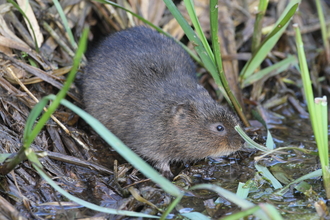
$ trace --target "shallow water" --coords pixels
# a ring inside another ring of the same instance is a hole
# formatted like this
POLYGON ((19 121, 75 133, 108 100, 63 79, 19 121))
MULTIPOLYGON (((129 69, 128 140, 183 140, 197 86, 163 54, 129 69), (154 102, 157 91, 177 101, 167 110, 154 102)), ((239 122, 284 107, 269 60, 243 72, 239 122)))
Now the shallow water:
MULTIPOLYGON (((192 178, 193 185, 199 183, 211 183, 220 186, 235 193, 239 182, 245 182, 251 179, 254 186, 250 191, 247 199, 255 204, 264 203, 268 203, 274 205, 279 211, 284 219, 317 219, 319 218, 314 207, 314 202, 321 200, 326 200, 322 179, 318 177, 306 180, 304 181, 312 186, 313 196, 306 195, 294 188, 296 185, 291 186, 284 195, 279 195, 275 194, 280 190, 275 190, 271 183, 256 171, 254 158, 261 155, 261 152, 239 152, 228 158, 223 158, 216 161, 208 161, 189 167, 184 172, 192 178)), ((275 157, 268 156, 257 163, 267 167, 277 179, 281 182, 283 186, 302 176, 321 168, 317 156, 305 154, 296 150, 283 150, 289 154, 278 155, 275 157)), ((277 148, 291 146, 310 150, 316 152, 316 144, 312 133, 310 124, 308 119, 294 118, 286 121, 283 121, 281 125, 273 125, 271 131, 277 148)), ((215 193, 207 198, 203 198, 205 192, 198 193, 197 191, 195 196, 185 197, 181 203, 182 207, 189 208, 193 211, 197 211, 216 219, 236 212, 240 210, 236 205, 218 196, 215 193)))
MULTIPOLYGON (((141 196, 161 209, 166 209, 174 199, 134 169, 85 125, 81 123, 78 127, 86 132, 85 141, 91 149, 87 151, 80 147, 74 148, 72 156, 96 164, 103 165, 105 171, 66 162, 62 162, 57 159, 46 157, 40 159, 46 170, 61 187, 72 194, 82 199, 104 207, 148 213, 158 215, 159 211, 135 199, 128 190, 130 185, 139 192, 141 196), (118 170, 117 179, 111 172, 118 170), (114 165, 116 160, 118 165, 114 165)), ((211 183, 235 193, 239 182, 252 182, 253 186, 247 199, 255 204, 264 203, 270 203, 277 208, 285 219, 308 219, 319 218, 315 210, 314 201, 325 200, 322 178, 313 178, 305 181, 313 187, 310 195, 305 195, 292 186, 284 195, 276 195, 276 191, 271 183, 260 174, 255 167, 255 157, 262 155, 260 151, 240 151, 228 157, 213 159, 207 159, 191 164, 185 165, 180 163, 171 165, 172 171, 179 176, 174 182, 177 186, 187 190, 194 185, 202 183, 211 183)), ((23 216, 29 216, 34 219, 38 216, 45 219, 53 218, 58 219, 96 216, 111 219, 132 219, 128 217, 114 216, 89 210, 70 202, 60 206, 55 202, 59 201, 63 202, 68 200, 55 191, 34 172, 29 163, 25 161, 15 172, 15 178, 11 173, 2 182, 2 188, 7 200, 14 200, 15 207, 23 216), (31 212, 27 209, 25 203, 19 199, 23 196, 16 190, 15 180, 24 196, 30 199, 31 212)), ((295 150, 282 150, 287 153, 266 157, 257 163, 268 168, 284 186, 288 183, 319 168, 318 156, 306 154, 295 150)), ((290 119, 281 118, 269 120, 268 125, 275 141, 276 147, 283 147, 292 146, 310 150, 316 152, 316 146, 309 121, 310 120, 291 116, 290 119)), ((172 219, 179 218, 177 214, 191 212, 200 212, 215 219, 238 212, 240 208, 213 192, 205 190, 198 190, 191 192, 187 192, 181 201, 172 212, 172 219)), ((60 129, 50 124, 47 128, 51 139, 55 144, 48 144, 47 136, 43 133, 37 139, 32 148, 39 151, 56 151, 50 146, 79 146, 71 141, 60 129)), ((20 146, 19 135, 5 127, 0 127, 0 134, 4 133, 3 146, 20 146)), ((265 142, 266 129, 254 129, 250 135, 261 143, 265 142)), ((3 148, 3 153, 10 152, 17 152, 18 149, 3 148)), ((81 132, 77 129, 70 128, 76 132, 81 132)))

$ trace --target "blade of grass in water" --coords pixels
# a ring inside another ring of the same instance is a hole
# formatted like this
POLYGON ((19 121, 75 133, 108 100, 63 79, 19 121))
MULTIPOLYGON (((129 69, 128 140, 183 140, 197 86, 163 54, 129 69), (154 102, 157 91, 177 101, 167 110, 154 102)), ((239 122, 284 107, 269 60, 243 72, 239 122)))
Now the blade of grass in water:
POLYGON ((255 165, 256 169, 261 172, 262 172, 262 175, 266 178, 271 181, 272 184, 275 189, 279 189, 283 187, 281 183, 274 177, 266 167, 256 164, 255 165))
MULTIPOLYGON (((319 143, 321 143, 321 146, 328 146, 328 129, 327 131, 328 125, 327 121, 328 123, 327 99, 325 95, 323 98, 315 98, 315 120, 317 121, 316 132, 318 135, 316 136, 318 144, 319 143)), ((325 165, 329 165, 328 149, 327 147, 321 147, 319 150, 321 155, 324 157, 324 161, 325 165)))
POLYGON ((198 212, 189 212, 191 213, 187 213, 181 214, 181 215, 188 218, 192 220, 210 220, 210 217, 208 217, 198 212))
MULTIPOLYGON (((326 192, 327 198, 330 199, 330 181, 329 158, 328 139, 327 112, 327 108, 326 106, 323 114, 322 109, 322 104, 320 107, 319 103, 315 104, 311 81, 306 59, 305 53, 303 47, 303 43, 301 35, 300 30, 297 24, 294 24, 293 26, 296 33, 296 42, 299 61, 302 80, 303 80, 303 85, 305 98, 307 102, 307 105, 310 116, 312 126, 317 144, 322 169, 323 177, 323 181, 326 192)), ((326 105, 326 97, 325 100, 320 102, 326 105)))
POLYGON ((246 142, 251 146, 257 149, 265 152, 269 152, 270 150, 263 146, 258 144, 255 142, 247 135, 245 133, 240 126, 235 126, 235 129, 246 142))
POLYGON ((291 185, 301 182, 301 181, 317 177, 320 177, 322 174, 322 170, 321 169, 314 171, 303 176, 288 184, 279 191, 275 193, 282 196, 287 191, 291 185))
POLYGON ((260 122, 266 129, 267 130, 267 134, 266 145, 267 149, 272 150, 275 148, 275 144, 271 134, 268 128, 267 124, 262 117, 259 112, 262 110, 258 107, 257 106, 258 111, 254 110, 252 110, 252 114, 254 118, 260 122))
POLYGON ((162 215, 160 219, 161 220, 165 220, 166 218, 170 213, 176 206, 181 200, 183 198, 183 194, 179 196, 173 201, 172 202, 167 208, 166 210, 162 215))
POLYGON ((262 209, 266 214, 267 212, 267 218, 263 218, 263 219, 274 220, 281 220, 283 219, 279 212, 278 212, 274 206, 266 203, 262 203, 257 206, 247 209, 223 218, 220 219, 223 220, 232 220, 243 219, 243 218, 255 213, 259 210, 262 209))
MULTIPOLYGON (((201 185, 196 185, 190 188, 190 190, 203 189, 205 189, 213 191, 217 193, 229 201, 234 203, 244 209, 249 209, 255 207, 256 205, 251 202, 246 200, 239 197, 235 194, 218 186, 209 184, 199 184, 201 185)), ((254 212, 254 215, 262 219, 269 219, 267 216, 266 212, 262 210, 259 210, 254 212)), ((279 215, 277 211, 275 210, 277 213, 277 215, 279 215)))
POLYGON ((260 207, 258 206, 254 206, 254 207, 247 209, 242 210, 244 211, 240 211, 236 213, 232 214, 229 216, 227 216, 223 218, 220 219, 223 220, 232 220, 243 219, 248 216, 253 214, 259 210, 260 210, 260 207))
POLYGON ((322 169, 324 186, 326 191, 327 197, 329 200, 330 196, 330 169, 329 164, 328 131, 328 115, 327 99, 325 95, 323 98, 315 98, 315 110, 316 130, 314 132, 317 143, 321 165, 322 169))
POLYGON ((250 188, 248 187, 244 188, 245 184, 246 183, 239 182, 239 184, 237 190, 236 195, 243 199, 246 199, 249 193, 250 188))
MULTIPOLYGON (((55 190, 59 192, 67 198, 72 201, 83 206, 96 211, 106 213, 117 215, 122 215, 135 217, 148 218, 160 218, 157 216, 155 216, 137 212, 121 210, 119 210, 107 208, 90 203, 74 196, 64 190, 55 183, 51 178, 46 175, 42 169, 38 165, 33 163, 33 167, 37 170, 41 177, 47 181, 55 190)), ((31 161, 38 161, 37 157, 36 156, 32 150, 28 155, 28 159, 31 161)))

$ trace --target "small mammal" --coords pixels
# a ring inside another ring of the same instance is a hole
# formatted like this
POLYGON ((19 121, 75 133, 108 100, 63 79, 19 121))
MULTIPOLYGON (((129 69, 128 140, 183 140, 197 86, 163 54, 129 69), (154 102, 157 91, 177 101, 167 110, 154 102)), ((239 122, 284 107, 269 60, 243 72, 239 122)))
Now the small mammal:
POLYGON ((198 84, 195 75, 195 66, 189 55, 174 40, 146 27, 139 26, 114 33, 102 41, 88 53, 89 62, 84 71, 81 84, 82 93, 86 111, 92 115, 102 123, 129 147, 148 161, 152 162, 167 178, 172 176, 169 163, 179 161, 188 162, 202 159, 209 156, 215 157, 229 154, 240 149, 244 141, 233 128, 240 123, 234 114, 226 110, 212 99, 209 94, 202 86, 198 84))

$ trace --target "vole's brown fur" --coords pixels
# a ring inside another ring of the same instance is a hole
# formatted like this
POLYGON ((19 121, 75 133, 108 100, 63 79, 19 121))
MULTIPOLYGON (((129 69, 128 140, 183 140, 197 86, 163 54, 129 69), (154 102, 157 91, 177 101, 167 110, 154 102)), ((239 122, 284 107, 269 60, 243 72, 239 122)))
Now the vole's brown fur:
POLYGON ((220 156, 229 154, 238 150, 242 145, 243 141, 233 127, 240 123, 235 116, 216 103, 202 86, 198 85, 195 76, 195 66, 188 54, 173 40, 148 28, 141 26, 118 32, 106 38, 89 52, 89 63, 86 67, 81 86, 86 110, 101 122, 127 145, 137 153, 152 163, 167 176, 172 176, 169 164, 176 161, 188 162, 204 158, 208 156, 220 156))

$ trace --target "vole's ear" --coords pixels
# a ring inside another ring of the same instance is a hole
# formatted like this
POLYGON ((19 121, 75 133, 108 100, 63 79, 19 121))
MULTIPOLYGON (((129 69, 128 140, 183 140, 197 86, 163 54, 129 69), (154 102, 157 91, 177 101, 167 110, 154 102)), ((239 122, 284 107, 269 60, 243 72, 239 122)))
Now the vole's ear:
POLYGON ((185 114, 187 108, 187 104, 183 103, 176 103, 176 104, 172 106, 171 111, 172 112, 170 112, 172 116, 183 114, 185 114))
POLYGON ((187 120, 189 116, 194 115, 195 110, 196 110, 195 106, 191 103, 190 102, 187 102, 183 103, 176 103, 176 104, 172 106, 171 110, 171 114, 175 122, 181 123, 180 122, 180 121, 187 120))

